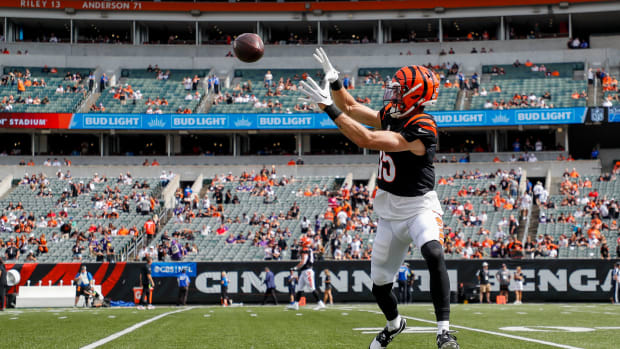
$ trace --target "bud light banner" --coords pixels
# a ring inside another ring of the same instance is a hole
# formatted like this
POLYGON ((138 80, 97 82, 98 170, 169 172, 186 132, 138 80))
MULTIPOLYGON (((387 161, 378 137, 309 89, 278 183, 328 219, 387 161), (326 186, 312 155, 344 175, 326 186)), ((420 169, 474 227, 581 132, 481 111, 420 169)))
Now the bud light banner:
MULTIPOLYGON (((280 261, 276 262, 239 262, 153 263, 152 268, 154 281, 153 302, 160 304, 173 304, 177 301, 178 285, 173 276, 185 266, 191 279, 188 302, 196 304, 219 304, 221 291, 222 272, 226 271, 228 280, 228 293, 234 302, 261 302, 266 289, 264 281, 266 266, 274 273, 274 280, 279 300, 285 302, 288 298, 288 285, 286 280, 297 261, 280 261)), ((504 262, 512 273, 517 266, 521 266, 524 279, 523 292, 525 300, 535 302, 568 302, 573 301, 596 302, 609 302, 612 286, 612 271, 615 260, 587 259, 578 260, 556 259, 512 260, 488 260, 492 297, 498 294, 500 287, 496 274, 504 262)), ((374 302, 371 291, 373 283, 370 275, 370 261, 318 261, 314 268, 317 289, 323 292, 325 288, 325 271, 330 270, 332 291, 338 302, 374 302)), ((133 288, 140 285, 140 273, 145 263, 90 263, 84 264, 94 277, 97 285, 102 285, 102 294, 113 300, 134 301, 133 288)), ((69 284, 81 267, 79 263, 44 264, 43 263, 7 264, 7 269, 19 270, 21 277, 20 286, 27 285, 69 284)), ((450 287, 453 294, 452 302, 468 300, 477 302, 478 294, 477 272, 482 268, 482 260, 446 260, 447 268, 450 279, 450 287)), ((430 276, 424 260, 410 260, 410 269, 414 272, 413 285, 413 302, 427 302, 431 300, 430 289, 430 276)), ((514 299, 515 283, 513 279, 509 285, 510 299, 514 299)), ((17 287, 10 287, 9 293, 18 292, 17 287)))
MULTIPOLYGON (((325 113, 272 114, 118 114, 96 113, 56 114, 0 113, 0 128, 38 128, 92 130, 147 130, 151 131, 162 130, 295 130, 334 129, 337 127, 325 113)), ((584 123, 587 112, 587 107, 574 108, 490 110, 444 111, 431 112, 440 127, 502 126, 568 124, 584 123)), ((620 109, 609 108, 609 122, 620 122, 620 109)))
POLYGON ((560 124, 568 124, 583 123, 585 119, 587 108, 584 107, 580 108, 531 109, 488 110, 467 111, 435 112, 429 113, 434 116, 439 127, 487 126, 539 125, 560 124))
POLYGON ((337 128, 326 114, 191 114, 79 114, 74 114, 70 129, 127 129, 150 130, 260 130, 277 130, 318 129, 337 128))
POLYGON ((153 262, 151 265, 151 269, 152 277, 177 277, 182 274, 183 270, 185 270, 187 275, 191 277, 195 277, 197 268, 196 263, 192 262, 165 263, 161 262, 153 262))
MULTIPOLYGON (((109 129, 186 130, 206 129, 221 130, 243 130, 248 129, 267 130, 288 129, 292 130, 311 129, 335 129, 335 125, 325 113, 309 113, 307 114, 164 114, 160 115, 146 114, 75 114, 71 125, 71 129, 109 129)), ((586 115, 587 108, 527 109, 431 112, 437 121, 439 127, 498 126, 564 124, 584 123, 586 115)))

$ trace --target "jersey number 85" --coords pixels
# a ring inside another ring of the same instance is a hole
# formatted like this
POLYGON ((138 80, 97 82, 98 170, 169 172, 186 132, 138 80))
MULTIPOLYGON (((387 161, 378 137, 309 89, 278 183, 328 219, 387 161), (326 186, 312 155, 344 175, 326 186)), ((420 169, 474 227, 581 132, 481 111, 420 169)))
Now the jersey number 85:
POLYGON ((380 159, 378 171, 378 179, 383 180, 386 182, 391 182, 395 179, 396 171, 395 165, 393 160, 391 156, 386 154, 383 150, 380 153, 380 159))

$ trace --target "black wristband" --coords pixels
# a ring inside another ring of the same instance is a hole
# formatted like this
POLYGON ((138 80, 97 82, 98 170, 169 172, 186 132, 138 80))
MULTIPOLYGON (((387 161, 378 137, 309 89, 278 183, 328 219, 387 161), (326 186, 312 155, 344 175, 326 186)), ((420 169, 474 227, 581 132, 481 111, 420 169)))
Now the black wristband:
POLYGON ((337 91, 343 88, 343 86, 339 79, 337 79, 337 80, 331 83, 330 84, 331 90, 336 91, 337 91))
POLYGON ((334 121, 342 114, 342 111, 334 104, 327 106, 324 108, 324 112, 334 121))

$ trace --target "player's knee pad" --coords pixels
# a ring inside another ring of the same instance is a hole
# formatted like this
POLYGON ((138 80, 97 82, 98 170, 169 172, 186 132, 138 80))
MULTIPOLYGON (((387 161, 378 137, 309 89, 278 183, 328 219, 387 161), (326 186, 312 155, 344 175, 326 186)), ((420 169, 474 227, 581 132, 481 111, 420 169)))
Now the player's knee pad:
POLYGON ((443 246, 437 240, 433 240, 428 242, 421 247, 421 253, 428 265, 429 269, 440 268, 442 264, 445 265, 444 260, 443 246))

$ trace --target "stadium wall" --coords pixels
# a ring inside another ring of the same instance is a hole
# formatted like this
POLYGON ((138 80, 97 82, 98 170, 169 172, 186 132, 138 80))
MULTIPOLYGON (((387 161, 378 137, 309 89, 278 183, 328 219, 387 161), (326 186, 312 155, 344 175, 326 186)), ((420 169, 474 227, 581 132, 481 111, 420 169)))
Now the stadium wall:
MULTIPOLYGON (((21 178, 27 173, 32 174, 44 173, 47 177, 54 177, 59 169, 65 172, 69 169, 74 177, 92 177, 94 173, 105 175, 109 178, 115 178, 121 173, 129 172, 136 178, 159 177, 162 170, 171 171, 179 175, 181 181, 194 181, 200 174, 207 178, 231 172, 236 175, 249 170, 260 171, 265 164, 282 163, 282 161, 269 161, 278 157, 265 157, 260 161, 249 161, 244 166, 238 163, 234 165, 189 165, 183 164, 182 158, 175 157, 176 162, 168 166, 146 167, 142 166, 128 167, 120 162, 127 158, 106 157, 102 158, 102 162, 115 165, 89 166, 75 166, 62 168, 43 166, 26 167, 22 166, 0 166, 0 173, 13 175, 14 179, 21 178)), ((520 167, 527 171, 528 177, 545 177, 550 170, 552 177, 561 177, 566 168, 575 168, 579 173, 600 175, 601 169, 599 160, 582 160, 570 162, 560 161, 521 162, 513 163, 509 162, 495 163, 436 163, 436 176, 453 176, 456 172, 481 170, 483 172, 493 172, 499 169, 510 170, 520 167)), ((352 172, 354 180, 368 180, 376 170, 376 163, 379 157, 370 155, 366 163, 351 163, 344 161, 331 164, 295 166, 281 166, 277 167, 278 174, 297 177, 320 176, 338 176, 343 177, 352 172)), ((198 158, 193 161, 208 161, 208 157, 198 158)), ((279 158, 287 161, 293 156, 283 156, 279 158)), ((337 156, 335 162, 343 157, 337 156)))
MULTIPOLYGON (((23 55, 11 55, 3 56, 2 66, 45 66, 87 68, 101 67, 105 72, 116 71, 120 73, 119 68, 143 69, 149 64, 156 64, 167 69, 194 69, 215 68, 214 72, 220 75, 230 73, 236 68, 249 69, 267 69, 277 67, 283 69, 293 69, 319 67, 311 54, 316 46, 306 45, 298 47, 288 46, 267 47, 264 57, 256 63, 246 64, 224 56, 230 50, 229 46, 208 48, 204 50, 194 47, 172 46, 136 46, 118 47, 110 45, 86 45, 75 53, 63 54, 46 53, 23 55), (214 57, 206 54, 209 50, 223 50, 214 57), (295 55, 296 59, 281 59, 295 55)), ((551 50, 547 47, 538 49, 532 47, 545 44, 545 40, 517 41, 504 41, 504 44, 513 43, 518 47, 522 46, 521 50, 501 52, 497 51, 491 54, 468 54, 472 47, 488 47, 487 42, 461 43, 462 49, 455 48, 460 54, 440 56, 436 53, 441 49, 434 49, 431 55, 425 55, 426 46, 406 45, 344 45, 338 46, 326 45, 326 50, 332 61, 342 72, 357 76, 357 67, 392 67, 416 64, 428 64, 439 65, 445 62, 457 62, 465 73, 480 72, 482 65, 512 64, 517 59, 523 62, 528 59, 534 62, 546 63, 553 62, 573 62, 577 61, 592 62, 605 66, 614 66, 620 64, 620 50, 615 48, 580 50, 551 50), (403 54, 412 49, 415 54, 408 56, 403 54)), ((28 49, 26 45, 16 45, 13 51, 28 49)), ((455 45, 448 43, 443 46, 447 50, 455 45)))
MULTIPOLYGON (((288 290, 285 281, 293 262, 225 262, 194 263, 186 262, 180 265, 173 263, 153 263, 152 268, 155 283, 153 302, 159 304, 175 304, 178 290, 175 276, 185 267, 192 278, 188 302, 196 304, 209 304, 220 303, 220 272, 226 271, 230 281, 228 291, 234 302, 256 303, 261 302, 265 288, 262 282, 265 266, 274 272, 279 301, 286 302, 288 298, 288 290)), ((571 301, 608 302, 611 289, 611 272, 614 261, 608 260, 489 260, 493 297, 499 290, 499 285, 494 275, 503 262, 512 270, 521 265, 525 277, 524 300, 538 302, 566 302, 571 301)), ((329 269, 331 273, 334 298, 336 302, 362 302, 375 300, 371 293, 370 261, 318 262, 315 267, 318 288, 324 289, 322 270, 329 269)), ((133 287, 138 286, 140 269, 143 264, 134 263, 98 264, 85 264, 98 284, 102 285, 102 295, 113 300, 133 301, 133 287)), ((59 285, 61 281, 68 285, 78 272, 81 264, 77 263, 49 264, 33 264, 7 265, 7 269, 19 269, 21 276, 20 285, 37 285, 40 280, 43 285, 59 285)), ((454 261, 446 261, 454 299, 461 283, 465 292, 471 296, 477 285, 476 273, 481 267, 481 260, 454 261)), ((424 260, 410 260, 410 265, 416 276, 414 287, 414 301, 430 301, 429 276, 424 260)), ((15 286, 8 293, 19 291, 15 286)), ((514 284, 509 289, 514 291, 514 284)))

